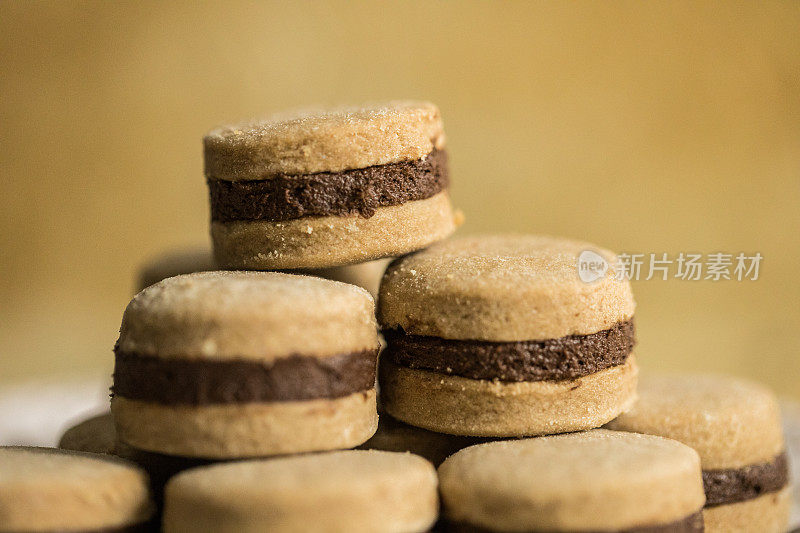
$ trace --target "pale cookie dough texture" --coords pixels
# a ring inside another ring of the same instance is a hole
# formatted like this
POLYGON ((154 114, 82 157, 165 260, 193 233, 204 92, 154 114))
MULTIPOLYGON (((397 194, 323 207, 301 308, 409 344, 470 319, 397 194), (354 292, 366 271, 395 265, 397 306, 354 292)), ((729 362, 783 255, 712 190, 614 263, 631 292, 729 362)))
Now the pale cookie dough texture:
POLYGON ((366 290, 351 285, 313 277, 270 272, 205 272, 169 278, 139 293, 126 308, 116 349, 116 360, 112 407, 118 438, 124 443, 149 452, 204 458, 236 458, 353 447, 367 441, 377 427, 375 371, 379 341, 373 312, 374 302, 366 290))
POLYGON ((458 220, 451 207, 447 191, 448 179, 446 165, 417 174, 402 165, 424 164, 431 154, 444 152, 445 141, 439 108, 428 102, 396 101, 359 107, 302 110, 216 129, 204 137, 205 173, 212 196, 211 233, 216 261, 224 268, 262 270, 334 267, 405 254, 447 237, 454 231, 458 220), (369 178, 351 176, 360 169, 370 174, 369 178), (215 210, 222 205, 224 214, 215 210))
POLYGON ((706 531, 741 531, 782 532, 787 528, 789 503, 788 478, 779 405, 773 393, 763 386, 744 380, 725 376, 703 375, 663 375, 645 377, 640 384, 639 400, 633 408, 607 425, 612 429, 657 435, 677 440, 695 449, 700 454, 709 504, 705 511, 706 531))
POLYGON ((704 503, 703 489, 697 452, 675 441, 651 436, 603 430, 539 438, 496 442, 469 447, 454 454, 439 467, 440 488, 445 517, 451 524, 481 528, 490 531, 624 531, 661 526, 682 523, 687 527, 674 531, 703 531, 699 513, 704 503))
POLYGON ((146 474, 131 464, 106 456, 43 448, 3 447, 0 451, 0 532, 42 531, 115 531, 124 528, 144 527, 153 515, 154 507, 149 494, 146 474))
POLYGON ((435 521, 438 513, 437 477, 433 466, 422 458, 411 454, 374 451, 343 451, 258 461, 246 461, 189 470, 173 478, 167 485, 165 502, 164 531, 170 533, 213 531, 219 533, 280 532, 326 532, 345 531, 353 533, 410 532, 428 531, 435 521))
POLYGON ((386 271, 380 288, 378 318, 388 345, 381 358, 380 379, 385 410, 398 419, 429 430, 458 435, 485 437, 530 436, 596 428, 613 419, 635 401, 638 368, 632 350, 635 341, 633 322, 635 305, 628 280, 617 280, 612 269, 593 283, 585 283, 578 277, 578 256, 587 249, 601 255, 613 266, 615 255, 588 243, 551 237, 526 235, 488 236, 456 238, 394 261, 386 271))

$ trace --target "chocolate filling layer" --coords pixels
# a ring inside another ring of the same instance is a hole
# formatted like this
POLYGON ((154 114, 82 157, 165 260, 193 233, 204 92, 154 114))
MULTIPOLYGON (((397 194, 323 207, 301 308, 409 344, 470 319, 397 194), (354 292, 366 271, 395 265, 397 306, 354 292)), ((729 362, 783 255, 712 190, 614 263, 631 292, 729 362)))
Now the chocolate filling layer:
MULTIPOLYGON (((699 511, 682 519, 670 523, 647 526, 641 526, 619 530, 616 533, 692 533, 704 531, 704 525, 702 511, 699 511)), ((462 522, 446 523, 446 531, 454 533, 487 533, 493 530, 475 526, 462 522)), ((587 533, 610 533, 598 530, 594 532, 587 530, 587 533)))
POLYGON ((379 207, 398 205, 411 201, 430 198, 448 187, 448 176, 446 151, 435 150, 424 159, 414 161, 394 163, 338 172, 327 172, 303 175, 279 175, 263 180, 231 181, 208 179, 212 220, 222 222, 249 220, 282 221, 308 216, 343 216, 357 214, 366 218, 371 217, 379 207))
POLYGON ((387 330, 383 332, 388 345, 383 355, 398 365, 473 379, 498 380, 507 382, 568 380, 595 373, 610 367, 623 364, 635 345, 635 329, 632 319, 618 323, 609 329, 586 335, 574 335, 539 341, 496 342, 470 340, 454 340, 428 336, 407 335, 401 330, 387 330))
POLYGON ((789 475, 787 458, 785 451, 768 462, 750 465, 736 469, 703 470, 702 474, 706 499, 706 507, 735 503, 753 499, 767 493, 778 491, 788 484, 789 475))
POLYGON ((207 360, 151 357, 116 351, 113 394, 127 398, 170 405, 177 404, 194 405, 306 400, 322 398, 337 398, 373 388, 375 384, 377 349, 326 357, 292 356, 269 362, 242 360, 207 360))

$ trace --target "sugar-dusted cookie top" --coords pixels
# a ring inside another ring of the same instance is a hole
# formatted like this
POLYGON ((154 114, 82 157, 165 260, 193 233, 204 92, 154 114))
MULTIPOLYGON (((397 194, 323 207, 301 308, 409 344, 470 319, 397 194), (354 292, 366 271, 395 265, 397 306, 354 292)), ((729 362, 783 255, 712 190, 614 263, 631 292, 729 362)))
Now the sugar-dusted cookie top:
POLYGON ((212 359, 254 359, 266 361, 292 355, 323 357, 376 349, 378 345, 373 299, 366 290, 352 285, 314 277, 270 272, 203 272, 168 278, 140 292, 129 304, 124 314, 117 351, 147 356, 212 359))
POLYGON ((132 464, 107 456, 66 451, 47 448, 0 447, 0 531, 91 531, 143 523, 150 518, 154 510, 149 494, 146 474, 132 464))
POLYGON ((761 385, 733 377, 708 375, 666 375, 662 376, 643 376, 639 389, 639 400, 632 409, 609 424, 614 429, 665 436, 682 442, 695 449, 700 455, 704 469, 729 469, 772 460, 783 451, 784 445, 778 401, 773 393, 761 385))
POLYGON ((675 441, 652 436, 604 430, 593 431, 530 439, 503 441, 477 445, 458 451, 440 466, 439 473, 442 498, 448 520, 505 531, 546 531, 617 530, 677 522, 698 512, 705 502, 698 455, 692 449, 675 441))
POLYGON ((586 335, 610 328, 620 322, 632 319, 635 307, 629 281, 616 279, 613 268, 615 257, 613 253, 589 243, 547 236, 511 234, 462 237, 436 244, 424 250, 399 259, 391 264, 384 275, 379 295, 379 322, 383 328, 402 328, 406 333, 456 339, 499 341, 543 340, 571 335, 586 335), (578 261, 581 253, 588 250, 600 256, 609 265, 605 275, 592 282, 583 282, 578 275, 578 261))
POLYGON ((428 102, 406 101, 392 101, 361 106, 307 109, 277 114, 267 118, 218 128, 208 133, 204 139, 206 178, 229 181, 266 179, 277 174, 296 175, 323 172, 333 172, 422 159, 433 151, 445 147, 440 112, 434 104, 428 102))

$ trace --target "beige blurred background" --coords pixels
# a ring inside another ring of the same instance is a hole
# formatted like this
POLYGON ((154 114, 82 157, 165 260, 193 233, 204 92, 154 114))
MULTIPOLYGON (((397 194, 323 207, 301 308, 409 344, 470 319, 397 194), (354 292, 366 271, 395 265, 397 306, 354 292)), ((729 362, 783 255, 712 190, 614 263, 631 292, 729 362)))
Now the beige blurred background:
POLYGON ((162 249, 207 241, 207 199, 202 173, 201 136, 216 124, 294 106, 398 98, 428 98, 441 106, 448 134, 455 201, 468 217, 463 232, 509 230, 568 235, 626 252, 759 252, 765 256, 756 282, 637 281, 639 355, 646 369, 725 371, 765 381, 784 394, 800 398, 800 2, 495 3, 481 2, 304 3, 80 3, 3 1, 0 14, 0 386, 42 376, 57 379, 108 375, 122 310, 132 294, 137 265, 162 249))

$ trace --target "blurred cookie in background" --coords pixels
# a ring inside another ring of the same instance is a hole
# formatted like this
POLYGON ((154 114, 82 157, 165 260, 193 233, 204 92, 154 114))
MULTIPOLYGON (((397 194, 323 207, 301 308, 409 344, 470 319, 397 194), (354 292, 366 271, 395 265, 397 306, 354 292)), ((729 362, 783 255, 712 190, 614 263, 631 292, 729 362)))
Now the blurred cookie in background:
POLYGON ((488 440, 479 438, 458 436, 434 432, 406 424, 382 412, 379 419, 378 429, 372 437, 358 448, 364 450, 378 450, 398 452, 409 452, 424 457, 436 466, 440 464, 448 457, 457 451, 464 448, 488 440))
MULTIPOLYGON (((179 275, 200 272, 218 270, 210 248, 206 246, 196 246, 172 250, 156 255, 141 266, 137 276, 137 292, 142 290, 164 279, 179 275)), ((375 297, 377 296, 381 278, 391 259, 387 258, 344 266, 318 269, 305 269, 294 271, 294 273, 315 276, 356 285, 366 289, 375 297)))

